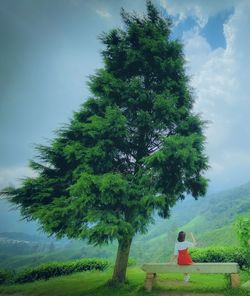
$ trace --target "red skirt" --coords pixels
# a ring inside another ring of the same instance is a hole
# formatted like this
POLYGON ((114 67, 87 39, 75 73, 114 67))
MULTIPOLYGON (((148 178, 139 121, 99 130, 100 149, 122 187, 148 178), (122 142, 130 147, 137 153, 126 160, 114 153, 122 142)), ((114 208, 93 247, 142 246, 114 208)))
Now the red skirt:
POLYGON ((185 250, 179 250, 178 252, 178 256, 177 263, 180 265, 191 265, 193 262, 191 257, 188 252, 188 249, 183 249, 185 250))

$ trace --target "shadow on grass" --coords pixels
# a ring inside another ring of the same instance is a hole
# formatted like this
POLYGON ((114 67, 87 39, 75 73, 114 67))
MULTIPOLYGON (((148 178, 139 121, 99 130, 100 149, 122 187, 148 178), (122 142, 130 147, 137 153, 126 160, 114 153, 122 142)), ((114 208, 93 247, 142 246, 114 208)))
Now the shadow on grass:
POLYGON ((143 296, 250 296, 246 290, 242 289, 233 289, 229 288, 218 291, 219 290, 213 291, 211 288, 208 292, 207 288, 201 289, 198 291, 193 289, 190 284, 188 291, 186 286, 181 285, 178 290, 170 289, 169 290, 169 286, 161 287, 156 284, 151 292, 146 292, 142 286, 135 285, 127 283, 122 285, 115 286, 111 287, 109 283, 106 283, 98 287, 90 290, 84 293, 84 296, 143 296))
MULTIPOLYGON (((220 285, 223 283, 222 279, 216 283, 214 287, 212 286, 210 281, 206 282, 200 282, 196 279, 188 283, 184 283, 184 282, 178 279, 172 278, 174 279, 158 278, 154 284, 153 289, 155 295, 160 296, 250 296, 250 291, 243 288, 231 288, 227 277, 224 277, 224 285, 220 285)), ((207 278, 202 278, 205 279, 207 278)))
POLYGON ((224 295, 227 296, 250 296, 250 291, 243 288, 233 289, 228 288, 228 289, 225 290, 224 295))

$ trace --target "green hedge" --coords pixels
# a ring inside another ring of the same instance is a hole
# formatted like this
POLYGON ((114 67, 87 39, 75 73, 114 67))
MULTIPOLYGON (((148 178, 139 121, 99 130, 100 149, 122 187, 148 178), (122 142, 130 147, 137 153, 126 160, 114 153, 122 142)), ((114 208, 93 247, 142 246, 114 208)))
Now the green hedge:
POLYGON ((55 262, 43 264, 37 267, 33 268, 28 268, 16 274, 17 275, 12 274, 12 277, 8 276, 8 271, 0 271, 0 283, 24 283, 42 279, 49 279, 49 278, 63 275, 67 275, 76 272, 95 270, 99 270, 102 271, 106 269, 109 265, 109 261, 101 259, 89 259, 81 259, 72 261, 64 262, 55 262))
POLYGON ((3 269, 1 269, 0 272, 0 285, 2 284, 9 283, 13 282, 13 281, 15 274, 14 272, 9 270, 3 269))
POLYGON ((190 253, 194 262, 237 262, 242 270, 243 267, 248 267, 249 265, 248 264, 246 251, 242 248, 236 247, 208 247, 206 248, 198 248, 190 249, 190 253))

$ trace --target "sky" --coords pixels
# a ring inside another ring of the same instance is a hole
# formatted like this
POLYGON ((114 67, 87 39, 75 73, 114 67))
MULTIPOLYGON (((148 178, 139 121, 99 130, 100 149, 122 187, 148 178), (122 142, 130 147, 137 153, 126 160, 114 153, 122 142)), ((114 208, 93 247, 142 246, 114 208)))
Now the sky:
MULTIPOLYGON (((70 120, 73 111, 77 111, 90 94, 86 84, 89 76, 102 66, 102 58, 100 53, 103 47, 98 37, 102 32, 106 32, 115 27, 121 27, 120 8, 124 7, 128 12, 134 10, 141 14, 145 11, 145 0, 138 0, 0 0, 0 142, 0 189, 11 184, 17 184, 21 178, 35 174, 28 168, 28 161, 35 157, 34 144, 45 144, 54 137, 54 131, 70 120)), ((173 29, 171 38, 180 40, 184 45, 184 52, 186 60, 186 70, 190 78, 190 83, 194 90, 195 102, 194 111, 201 114, 202 118, 209 122, 205 132, 206 136, 206 151, 209 158, 210 168, 207 175, 210 180, 209 193, 234 187, 250 181, 250 130, 248 121, 250 110, 250 84, 247 79, 250 75, 250 42, 248 37, 250 24, 250 0, 153 0, 163 16, 170 16, 173 20, 173 29)))

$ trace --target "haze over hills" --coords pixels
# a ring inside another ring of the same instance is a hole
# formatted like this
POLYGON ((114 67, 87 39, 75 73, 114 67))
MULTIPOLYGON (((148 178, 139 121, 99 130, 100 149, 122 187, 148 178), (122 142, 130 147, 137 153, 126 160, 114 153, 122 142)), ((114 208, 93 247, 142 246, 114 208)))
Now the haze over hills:
POLYGON ((246 212, 250 207, 250 182, 235 188, 217 193, 201 198, 196 201, 193 198, 189 198, 178 204, 173 211, 172 219, 176 219, 180 222, 185 220, 186 225, 187 229, 197 232, 212 230, 217 229, 232 223, 237 216, 246 212))
POLYGON ((18 210, 5 199, 0 199, 0 232, 22 232, 27 233, 33 235, 37 235, 38 233, 37 227, 36 223, 32 222, 29 222, 22 220, 21 216, 18 210))
MULTIPOLYGON (((136 258, 138 263, 146 261, 166 261, 169 256, 171 256, 177 232, 182 229, 187 232, 192 231, 197 239, 199 246, 224 245, 237 245, 238 243, 232 224, 238 215, 246 213, 250 207, 250 182, 241 186, 221 192, 212 194, 195 201, 192 197, 187 197, 184 201, 180 201, 172 210, 171 219, 165 220, 156 216, 154 224, 150 226, 146 235, 137 235, 133 242, 131 250, 131 256, 136 258)), ((8 211, 10 206, 6 200, 0 200, 0 237, 8 239, 16 239, 25 238, 33 243, 42 237, 43 244, 46 240, 46 236, 37 230, 37 225, 33 222, 20 221, 20 215, 17 210, 13 211, 8 211)), ((50 248, 50 253, 39 257, 36 262, 48 261, 54 258, 53 260, 63 260, 72 258, 87 257, 101 257, 114 258, 116 251, 116 243, 107 246, 97 247, 89 246, 85 241, 72 241, 64 240, 60 247, 59 241, 54 241, 58 249, 50 248)), ((54 242, 48 238, 47 243, 54 242)), ((9 262, 5 260, 5 267, 9 262)), ((18 265, 16 260, 14 264, 18 265)), ((0 245, 0 253, 2 254, 0 245)), ((12 256, 17 255, 13 253, 12 256)))

